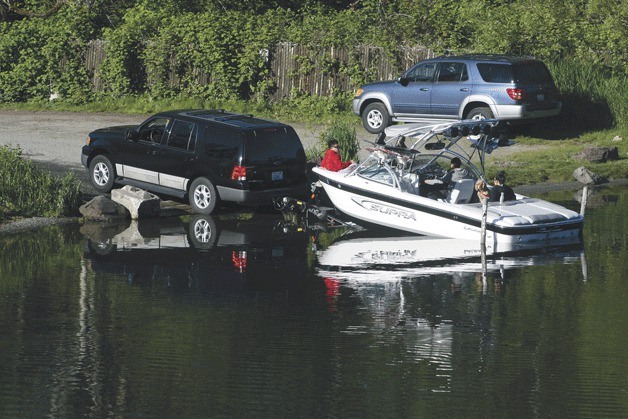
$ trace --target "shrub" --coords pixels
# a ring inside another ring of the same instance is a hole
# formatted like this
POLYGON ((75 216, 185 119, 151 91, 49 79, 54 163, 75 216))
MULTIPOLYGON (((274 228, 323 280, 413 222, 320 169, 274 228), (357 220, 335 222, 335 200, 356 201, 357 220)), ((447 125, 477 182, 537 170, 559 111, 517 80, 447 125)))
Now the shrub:
POLYGON ((58 178, 47 172, 42 171, 32 161, 22 158, 21 149, 3 145, 0 149, 0 213, 4 216, 44 216, 53 217, 74 214, 79 206, 81 196, 80 189, 80 183, 73 174, 69 174, 62 178, 58 178))
POLYGON ((360 145, 357 137, 355 124, 342 121, 335 121, 331 126, 321 133, 319 141, 312 150, 308 150, 307 154, 309 160, 316 160, 321 157, 327 148, 328 141, 333 139, 338 141, 340 148, 340 156, 343 161, 352 160, 356 159, 360 149, 360 145))

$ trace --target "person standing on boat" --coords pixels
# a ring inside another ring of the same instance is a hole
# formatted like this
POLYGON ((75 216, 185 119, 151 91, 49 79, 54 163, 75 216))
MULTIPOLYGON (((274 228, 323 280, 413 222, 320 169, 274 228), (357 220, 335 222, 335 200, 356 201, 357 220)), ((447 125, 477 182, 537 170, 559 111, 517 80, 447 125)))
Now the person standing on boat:
POLYGON ((433 192, 451 189, 456 182, 463 179, 473 179, 473 177, 469 171, 465 168, 461 167, 461 160, 457 157, 453 157, 450 162, 450 170, 445 175, 440 178, 434 179, 427 179, 423 181, 423 184, 420 189, 420 195, 427 196, 433 192))
POLYGON ((322 160, 320 166, 328 170, 336 172, 340 171, 349 167, 355 163, 352 161, 342 161, 339 152, 339 142, 336 140, 330 140, 328 143, 328 147, 322 160))
POLYGON ((493 181, 494 185, 490 190, 490 194, 489 201, 494 202, 509 201, 516 200, 515 192, 510 187, 505 184, 506 176, 504 171, 501 171, 496 174, 493 181), (503 195, 503 201, 502 198, 502 193, 503 195))

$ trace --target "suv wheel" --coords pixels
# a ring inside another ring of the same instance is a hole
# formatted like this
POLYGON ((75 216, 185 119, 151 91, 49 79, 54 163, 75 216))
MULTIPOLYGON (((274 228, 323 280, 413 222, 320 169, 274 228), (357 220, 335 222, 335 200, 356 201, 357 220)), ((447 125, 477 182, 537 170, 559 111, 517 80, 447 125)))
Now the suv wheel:
POLYGON ((467 115, 467 119, 473 120, 477 120, 492 119, 494 116, 490 108, 486 107, 476 107, 471 110, 467 115))
POLYGON ((212 213, 216 206, 218 201, 218 195, 215 187, 207 178, 201 177, 192 182, 189 193, 189 203, 195 213, 208 215, 212 213))
POLYGON ((367 132, 374 134, 378 134, 384 131, 384 129, 390 125, 390 117, 384 104, 380 102, 376 102, 368 105, 362 114, 362 118, 363 124, 367 132))
POLYGON ((106 193, 110 192, 114 185, 115 171, 112 162, 105 155, 97 155, 92 161, 89 167, 90 179, 94 189, 100 193, 106 193))

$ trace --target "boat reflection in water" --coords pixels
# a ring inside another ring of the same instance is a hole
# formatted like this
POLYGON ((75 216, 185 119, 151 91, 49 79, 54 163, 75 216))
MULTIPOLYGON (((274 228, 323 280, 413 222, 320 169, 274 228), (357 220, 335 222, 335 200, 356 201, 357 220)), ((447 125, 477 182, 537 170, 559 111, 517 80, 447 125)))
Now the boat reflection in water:
POLYGON ((151 220, 128 221, 122 224, 90 224, 82 227, 81 232, 86 236, 85 255, 89 268, 96 273, 123 275, 131 283, 154 283, 162 280, 169 288, 182 290, 191 289, 209 293, 224 291, 259 290, 264 288, 279 289, 289 286, 303 277, 306 268, 304 251, 308 237, 300 233, 290 234, 276 217, 265 214, 238 214, 222 217, 201 215, 179 218, 174 217, 151 220), (304 246, 295 246, 300 242, 304 246))
POLYGON ((385 236, 368 230, 349 234, 336 241, 324 250, 318 251, 319 275, 350 281, 394 281, 441 273, 449 274, 460 273, 474 273, 485 274, 489 272, 501 272, 505 270, 524 266, 579 262, 583 256, 582 246, 572 244, 568 246, 539 249, 523 252, 482 255, 480 243, 475 241, 426 236, 390 235, 385 236))
MULTIPOLYGON (((478 242, 424 236, 390 235, 390 231, 384 232, 363 231, 342 236, 324 249, 318 251, 318 273, 327 288, 328 305, 332 311, 346 307, 349 302, 359 301, 359 320, 345 326, 345 334, 363 333, 377 336, 375 345, 403 348, 406 354, 417 361, 427 361, 436 368, 437 376, 442 378, 441 386, 432 391, 447 391, 451 383, 449 373, 452 369, 452 346, 456 338, 456 331, 463 324, 464 328, 477 327, 481 330, 491 330, 490 306, 493 298, 486 295, 488 289, 495 290, 494 297, 503 291, 507 271, 535 265, 566 264, 585 262, 582 247, 546 249, 542 252, 482 256, 478 242)), ((492 337, 487 331, 487 336, 483 344, 490 345, 492 337)))

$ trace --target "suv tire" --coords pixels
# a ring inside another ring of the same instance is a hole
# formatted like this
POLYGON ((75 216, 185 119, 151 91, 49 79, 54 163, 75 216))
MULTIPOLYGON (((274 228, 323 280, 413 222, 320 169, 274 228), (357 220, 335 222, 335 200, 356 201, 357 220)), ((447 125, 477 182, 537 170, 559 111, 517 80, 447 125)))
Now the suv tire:
POLYGON ((378 134, 384 131, 384 129, 390 125, 391 120, 387 110, 384 104, 380 102, 375 102, 366 106, 362 115, 363 125, 367 132, 374 134, 378 134))
POLYGON ((100 193, 109 193, 113 187, 115 176, 115 170, 113 165, 109 158, 103 155, 97 155, 91 162, 89 166, 90 181, 95 190, 100 193))
POLYGON ((494 116, 490 108, 486 107, 476 107, 471 110, 467 115, 466 119, 477 120, 492 119, 494 116))
POLYGON ((214 211, 218 201, 218 195, 215 187, 206 177, 199 177, 192 182, 189 192, 189 203, 195 213, 209 215, 214 211))

